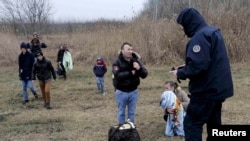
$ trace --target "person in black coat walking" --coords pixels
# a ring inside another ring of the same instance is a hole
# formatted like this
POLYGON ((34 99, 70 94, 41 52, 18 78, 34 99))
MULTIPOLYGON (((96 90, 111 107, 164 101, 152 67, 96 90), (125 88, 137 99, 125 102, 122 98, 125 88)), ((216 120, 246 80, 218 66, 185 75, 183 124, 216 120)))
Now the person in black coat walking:
MULTIPOLYGON (((34 56, 35 58, 36 56, 36 54, 40 52, 42 52, 42 48, 47 48, 47 45, 39 40, 39 36, 37 32, 34 32, 33 35, 33 37, 31 41, 29 41, 31 42, 27 44, 28 48, 28 50, 29 48, 31 52, 34 56)), ((36 62, 36 59, 35 60, 36 62)))
POLYGON ((36 76, 38 78, 40 87, 44 102, 44 107, 48 109, 51 109, 50 104, 51 99, 50 95, 51 83, 52 76, 54 80, 56 80, 56 76, 54 68, 50 60, 49 60, 44 57, 42 52, 40 52, 36 54, 37 58, 37 61, 34 65, 32 77, 33 80, 36 80, 36 76))
POLYGON ((64 45, 60 46, 57 54, 57 66, 61 68, 62 72, 61 71, 61 75, 63 75, 65 81, 67 78, 66 71, 65 67, 63 63, 64 59, 63 61, 65 51, 68 51, 67 46, 66 44, 62 44, 64 45))
POLYGON ((38 99, 37 91, 36 90, 33 84, 32 79, 32 72, 34 61, 34 56, 28 51, 27 50, 27 44, 23 42, 20 45, 21 52, 18 57, 19 73, 19 78, 21 82, 22 86, 22 90, 23 100, 24 98, 23 104, 24 104, 30 101, 29 100, 27 89, 28 88, 30 89, 36 99, 38 99))

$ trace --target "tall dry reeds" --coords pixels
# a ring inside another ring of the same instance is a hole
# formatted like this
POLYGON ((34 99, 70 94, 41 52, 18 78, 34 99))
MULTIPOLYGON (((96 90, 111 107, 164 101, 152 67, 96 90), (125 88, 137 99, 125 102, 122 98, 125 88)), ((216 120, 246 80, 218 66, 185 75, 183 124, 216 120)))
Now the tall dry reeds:
POLYGON ((0 31, 0 45, 1 49, 0 54, 0 65, 3 66, 9 66, 15 64, 16 64, 17 60, 17 57, 16 57, 20 49, 18 45, 20 44, 20 40, 13 34, 9 33, 1 33, 0 31))
MULTIPOLYGON (((145 17, 145 19, 138 20, 121 27, 114 26, 114 27, 101 26, 96 26, 94 31, 85 30, 81 32, 76 32, 72 34, 44 35, 40 35, 41 41, 47 44, 49 46, 45 49, 43 49, 45 56, 55 61, 56 59, 57 51, 59 46, 64 43, 68 44, 69 48, 73 56, 74 62, 79 62, 77 61, 85 62, 88 64, 92 64, 98 56, 102 56, 106 59, 107 63, 111 63, 115 58, 120 50, 121 44, 126 41, 132 43, 135 51, 139 53, 142 57, 142 62, 150 64, 157 64, 173 62, 179 59, 182 51, 176 47, 176 43, 180 43, 179 41, 183 39, 182 33, 178 31, 178 26, 172 21, 164 21, 164 20, 155 22, 149 21, 145 17)), ((4 44, 3 49, 9 53, 4 53, 0 55, 4 64, 16 64, 17 56, 20 52, 19 45, 22 41, 26 42, 30 42, 31 39, 28 39, 24 37, 17 36, 13 34, 2 36, 8 39, 0 38, 2 39, 1 43, 4 44), (14 40, 16 42, 9 42, 14 40), (6 54, 11 54, 7 56, 6 54), (9 39, 10 41, 6 40, 9 39)))
POLYGON ((210 24, 216 26, 221 29, 222 32, 224 36, 225 42, 227 46, 228 52, 231 62, 241 62, 248 61, 249 57, 248 53, 250 50, 250 45, 249 47, 250 41, 250 33, 249 35, 250 29, 250 23, 249 25, 250 20, 249 16, 250 12, 249 10, 245 8, 241 8, 238 10, 225 10, 225 7, 221 7, 217 9, 209 11, 209 13, 204 15, 206 16, 205 17, 210 24))
MULTIPOLYGON (((165 64, 171 65, 172 64, 184 63, 185 51, 185 46, 188 41, 188 38, 184 37, 184 34, 180 26, 176 24, 175 18, 169 20, 163 19, 155 21, 150 20, 145 16, 136 19, 131 22, 118 26, 99 23, 90 29, 79 29, 78 32, 74 32, 59 34, 40 35, 41 40, 47 44, 49 48, 43 49, 45 56, 56 62, 57 51, 59 46, 64 43, 68 44, 69 49, 72 53, 74 63, 75 62, 84 62, 87 64, 93 64, 98 56, 103 56, 109 65, 116 57, 120 49, 121 44, 126 41, 132 43, 135 51, 141 55, 142 61, 146 64, 154 64, 158 65, 165 64)), ((225 12, 223 10, 219 11, 211 11, 202 13, 209 24, 219 27, 221 29, 224 36, 231 62, 239 62, 249 60, 249 54, 248 56, 250 40, 249 39, 249 21, 248 14, 241 11, 233 14, 229 11, 225 12)), ((0 44, 3 50, 0 54, 0 62, 1 66, 8 65, 17 65, 17 56, 20 52, 19 45, 22 41, 30 42, 30 38, 19 36, 9 33, 1 33, 0 44)))

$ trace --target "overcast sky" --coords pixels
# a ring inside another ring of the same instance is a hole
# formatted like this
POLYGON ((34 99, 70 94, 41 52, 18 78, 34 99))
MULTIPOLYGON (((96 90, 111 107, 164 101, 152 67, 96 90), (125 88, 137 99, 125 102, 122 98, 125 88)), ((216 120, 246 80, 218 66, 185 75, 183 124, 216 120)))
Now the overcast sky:
POLYGON ((53 14, 54 20, 66 21, 71 20, 79 20, 83 21, 96 20, 101 18, 110 19, 116 19, 123 20, 128 19, 133 17, 140 12, 143 8, 144 4, 147 0, 50 0, 52 7, 53 5, 54 16, 53 14))

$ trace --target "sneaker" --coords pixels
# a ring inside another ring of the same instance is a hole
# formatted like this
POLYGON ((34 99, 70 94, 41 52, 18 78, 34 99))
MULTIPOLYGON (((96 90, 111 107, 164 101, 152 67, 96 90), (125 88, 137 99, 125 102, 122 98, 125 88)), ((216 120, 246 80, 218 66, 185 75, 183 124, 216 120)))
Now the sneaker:
POLYGON ((65 81, 67 79, 66 72, 64 72, 63 77, 65 81))
POLYGON ((107 94, 106 92, 103 92, 103 96, 107 94))
POLYGON ((46 103, 45 106, 46 109, 53 109, 50 107, 50 103, 46 103))
POLYGON ((35 99, 38 99, 38 95, 36 95, 38 94, 34 95, 35 99))
POLYGON ((21 103, 24 104, 25 104, 29 102, 29 100, 25 100, 21 103))

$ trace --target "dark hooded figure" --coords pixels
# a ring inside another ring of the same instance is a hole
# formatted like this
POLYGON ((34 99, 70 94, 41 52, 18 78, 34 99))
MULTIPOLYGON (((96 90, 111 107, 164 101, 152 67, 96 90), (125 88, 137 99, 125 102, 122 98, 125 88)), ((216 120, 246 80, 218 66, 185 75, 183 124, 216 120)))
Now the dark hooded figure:
POLYGON ((187 112, 184 121, 185 141, 202 141, 202 133, 203 125, 206 124, 207 126, 207 131, 208 135, 207 140, 211 140, 210 135, 212 128, 216 126, 221 125, 221 114, 222 104, 226 98, 233 96, 233 84, 228 56, 223 37, 219 28, 214 27, 207 24, 202 16, 196 9, 192 8, 187 8, 181 11, 177 19, 178 24, 182 25, 183 29, 185 33, 190 39, 186 46, 185 65, 182 66, 175 70, 169 72, 176 75, 177 79, 184 80, 189 78, 189 91, 191 94, 190 98, 190 102, 187 108, 187 112))

